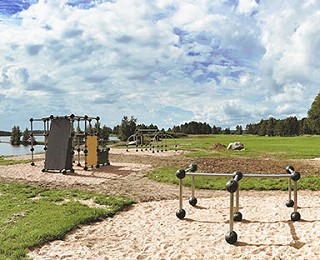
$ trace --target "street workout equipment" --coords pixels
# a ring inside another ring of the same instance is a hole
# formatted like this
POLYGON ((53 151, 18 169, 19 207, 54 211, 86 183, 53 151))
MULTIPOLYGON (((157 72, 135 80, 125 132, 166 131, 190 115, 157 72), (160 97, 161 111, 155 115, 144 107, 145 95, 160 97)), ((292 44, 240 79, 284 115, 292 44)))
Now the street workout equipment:
POLYGON ((226 185, 226 189, 230 194, 230 203, 229 226, 229 231, 225 235, 225 239, 229 244, 233 244, 237 242, 238 235, 234 230, 234 221, 241 221, 243 217, 241 212, 239 212, 239 193, 240 181, 244 178, 286 178, 288 181, 288 192, 289 198, 285 205, 288 207, 294 207, 294 211, 291 215, 291 221, 299 221, 301 218, 300 214, 298 211, 298 206, 297 183, 301 177, 300 173, 296 171, 293 166, 287 166, 285 170, 286 170, 286 174, 244 174, 240 171, 236 171, 232 173, 203 173, 197 172, 197 165, 191 163, 188 168, 184 170, 179 169, 176 173, 176 175, 179 180, 179 208, 176 212, 176 216, 180 219, 185 218, 186 212, 183 208, 183 179, 187 176, 192 176, 192 191, 191 196, 189 199, 189 204, 193 206, 197 205, 197 199, 195 196, 195 177, 231 177, 232 179, 227 181, 226 185), (293 200, 291 195, 292 191, 292 185, 291 181, 295 182, 294 183, 294 190, 293 192, 294 196, 293 200))
POLYGON ((141 151, 150 151, 153 152, 151 153, 168 151, 169 146, 169 142, 173 147, 176 152, 177 150, 177 146, 175 138, 171 135, 157 129, 137 129, 135 134, 131 135, 127 140, 127 147, 126 151, 129 152, 129 146, 131 145, 135 145, 135 148, 136 152, 141 151))
POLYGON ((54 171, 58 171, 64 173, 68 171, 74 172, 73 166, 75 150, 77 151, 77 157, 78 161, 77 166, 81 166, 81 159, 80 152, 83 151, 84 155, 84 170, 88 170, 88 167, 94 167, 98 168, 102 165, 108 165, 109 163, 108 156, 109 148, 103 149, 99 149, 98 145, 99 141, 99 117, 77 116, 73 115, 67 116, 53 116, 38 118, 30 118, 31 128, 31 165, 35 166, 34 155, 34 136, 44 136, 44 141, 45 159, 43 172, 54 171), (43 130, 34 130, 34 122, 43 122, 43 130), (92 125, 92 121, 95 121, 95 130, 92 125), (76 130, 74 125, 76 121, 77 123, 76 130), (84 126, 83 130, 80 129, 84 126))

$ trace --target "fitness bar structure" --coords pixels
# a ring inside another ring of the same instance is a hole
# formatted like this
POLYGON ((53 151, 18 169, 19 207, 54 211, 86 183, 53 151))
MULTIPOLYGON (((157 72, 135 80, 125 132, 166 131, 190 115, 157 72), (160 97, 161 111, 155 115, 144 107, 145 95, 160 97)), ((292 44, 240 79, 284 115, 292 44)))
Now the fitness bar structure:
POLYGON ((102 165, 106 165, 110 164, 108 158, 109 148, 103 149, 98 149, 99 135, 99 117, 79 116, 72 114, 69 116, 53 116, 38 118, 30 118, 31 128, 31 165, 35 166, 34 157, 34 148, 35 136, 44 136, 45 163, 44 164, 43 172, 50 171, 58 171, 64 173, 68 171, 74 172, 73 165, 74 149, 78 152, 77 157, 78 161, 77 166, 81 166, 80 159, 80 152, 83 151, 84 155, 84 170, 88 170, 89 166, 98 168, 102 165), (43 130, 34 130, 34 122, 43 122, 43 130), (80 122, 83 122, 84 126, 84 130, 81 130, 80 122), (92 126, 92 121, 95 121, 95 130, 92 126), (84 139, 84 147, 82 150, 81 147, 84 139), (74 123, 77 122, 76 131, 74 123))
POLYGON ((145 151, 151 151, 153 152, 151 153, 168 151, 169 146, 168 144, 168 140, 171 140, 170 144, 174 143, 173 146, 174 150, 177 151, 177 146, 175 138, 171 135, 157 129, 138 129, 135 134, 131 135, 127 140, 127 147, 126 151, 129 152, 129 146, 134 145, 137 153, 139 151, 139 147, 142 152, 145 151))
POLYGON ((287 166, 285 170, 286 170, 286 174, 244 174, 240 171, 236 171, 232 173, 197 173, 197 165, 191 163, 188 168, 184 170, 177 170, 176 175, 179 180, 179 208, 176 212, 176 216, 180 219, 185 218, 186 212, 183 208, 183 179, 187 176, 192 176, 192 193, 189 199, 189 204, 194 207, 197 203, 197 199, 195 196, 195 177, 232 177, 232 180, 227 181, 226 186, 227 191, 230 193, 230 206, 229 227, 229 231, 225 234, 225 239, 229 244, 233 244, 237 242, 237 234, 234 230, 234 221, 241 221, 243 217, 241 212, 239 212, 239 193, 240 181, 244 178, 288 178, 288 190, 289 198, 285 205, 288 207, 294 207, 294 211, 291 215, 291 221, 299 221, 301 218, 298 208, 297 182, 301 177, 300 173, 296 171, 293 166, 287 166), (293 201, 291 196, 292 190, 292 185, 291 181, 294 181, 294 197, 293 201))

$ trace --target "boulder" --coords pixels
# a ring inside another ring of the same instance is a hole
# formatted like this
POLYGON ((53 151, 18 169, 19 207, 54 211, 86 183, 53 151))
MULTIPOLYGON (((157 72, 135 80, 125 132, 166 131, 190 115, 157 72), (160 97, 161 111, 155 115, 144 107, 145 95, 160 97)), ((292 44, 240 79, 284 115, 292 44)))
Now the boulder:
POLYGON ((233 143, 229 143, 228 147, 227 148, 227 149, 238 150, 244 150, 244 145, 240 142, 235 142, 233 143))

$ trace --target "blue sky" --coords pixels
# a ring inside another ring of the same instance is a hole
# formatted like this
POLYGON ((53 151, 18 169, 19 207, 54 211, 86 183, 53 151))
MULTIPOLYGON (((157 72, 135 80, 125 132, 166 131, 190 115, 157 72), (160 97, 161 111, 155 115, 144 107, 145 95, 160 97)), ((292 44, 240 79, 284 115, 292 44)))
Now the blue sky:
POLYGON ((256 123, 271 116, 284 119, 289 116, 305 117, 319 90, 320 74, 320 2, 315 0, 286 0, 282 1, 252 0, 201 0, 195 1, 157 0, 0 0, 0 130, 10 130, 16 124, 23 129, 29 126, 29 118, 74 114, 79 115, 100 116, 103 124, 112 127, 120 123, 124 115, 137 117, 138 123, 155 124, 163 129, 194 120, 224 127, 256 123))

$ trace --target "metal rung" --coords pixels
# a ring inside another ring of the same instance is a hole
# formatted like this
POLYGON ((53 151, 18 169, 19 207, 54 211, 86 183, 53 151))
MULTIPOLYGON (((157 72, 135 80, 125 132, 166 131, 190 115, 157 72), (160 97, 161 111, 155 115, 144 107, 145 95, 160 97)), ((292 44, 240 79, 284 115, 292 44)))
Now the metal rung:
POLYGON ((248 177, 261 178, 289 178, 293 175, 289 174, 243 174, 244 177, 248 177))
POLYGON ((213 177, 233 177, 234 175, 235 174, 219 173, 198 173, 186 172, 186 175, 195 176, 199 176, 208 177, 212 176, 213 177))

